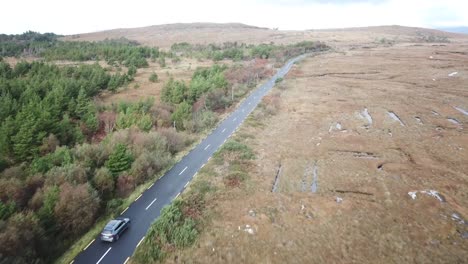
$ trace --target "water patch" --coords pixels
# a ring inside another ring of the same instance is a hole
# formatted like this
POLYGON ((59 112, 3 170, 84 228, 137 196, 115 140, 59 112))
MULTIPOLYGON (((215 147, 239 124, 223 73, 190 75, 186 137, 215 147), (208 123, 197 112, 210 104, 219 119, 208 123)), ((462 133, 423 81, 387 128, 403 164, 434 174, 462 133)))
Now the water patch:
POLYGON ((405 125, 402 121, 394 112, 390 111, 388 112, 387 112, 390 117, 396 121, 400 123, 401 126, 405 126, 405 125))
POLYGON ((360 113, 362 117, 366 119, 369 125, 372 125, 373 121, 372 117, 371 117, 370 113, 369 113, 367 108, 366 108, 360 113))
POLYGON ((334 125, 331 125, 329 129, 329 132, 332 132, 334 130, 338 130, 338 131, 342 130, 342 126, 339 122, 334 125))
POLYGON ((318 168, 316 164, 314 164, 313 173, 313 181, 311 187, 311 189, 312 193, 316 193, 318 188, 318 182, 317 184, 318 175, 318 171, 317 173, 318 168))
POLYGON ((457 119, 453 118, 447 118, 448 121, 454 124, 461 126, 462 125, 457 119))
POLYGON ((423 122, 420 117, 416 116, 413 118, 415 118, 418 124, 423 125, 423 122))
POLYGON ((463 109, 459 107, 454 107, 454 108, 465 115, 467 115, 468 117, 468 111, 463 109))
MULTIPOLYGON (((438 192, 434 190, 422 190, 424 191, 419 191, 419 193, 422 193, 430 196, 435 198, 441 202, 446 202, 445 197, 441 194, 438 192)), ((411 191, 407 193, 414 201, 417 197, 417 195, 418 191, 411 191)))

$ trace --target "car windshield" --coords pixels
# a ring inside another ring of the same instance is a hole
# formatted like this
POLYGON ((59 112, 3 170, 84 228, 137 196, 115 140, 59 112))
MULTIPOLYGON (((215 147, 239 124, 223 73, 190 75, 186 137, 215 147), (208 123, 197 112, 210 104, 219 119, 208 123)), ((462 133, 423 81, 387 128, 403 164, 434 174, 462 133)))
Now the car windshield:
POLYGON ((115 226, 117 226, 120 221, 118 220, 111 220, 105 227, 103 233, 106 233, 106 231, 109 233, 113 230, 115 226))

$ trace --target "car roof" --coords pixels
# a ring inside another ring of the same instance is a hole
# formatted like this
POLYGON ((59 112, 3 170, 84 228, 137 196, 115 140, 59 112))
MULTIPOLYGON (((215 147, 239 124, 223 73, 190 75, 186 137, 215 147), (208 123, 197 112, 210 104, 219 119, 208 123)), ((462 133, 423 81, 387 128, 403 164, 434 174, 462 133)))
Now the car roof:
POLYGON ((104 230, 111 230, 123 220, 112 220, 108 222, 105 227, 104 230))

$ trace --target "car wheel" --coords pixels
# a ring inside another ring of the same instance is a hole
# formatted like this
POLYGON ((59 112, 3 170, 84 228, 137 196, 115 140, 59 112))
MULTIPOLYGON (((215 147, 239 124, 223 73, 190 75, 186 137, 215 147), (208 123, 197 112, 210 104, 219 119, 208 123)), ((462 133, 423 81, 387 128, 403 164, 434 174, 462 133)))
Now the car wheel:
POLYGON ((119 238, 119 235, 116 235, 115 240, 116 242, 119 238))

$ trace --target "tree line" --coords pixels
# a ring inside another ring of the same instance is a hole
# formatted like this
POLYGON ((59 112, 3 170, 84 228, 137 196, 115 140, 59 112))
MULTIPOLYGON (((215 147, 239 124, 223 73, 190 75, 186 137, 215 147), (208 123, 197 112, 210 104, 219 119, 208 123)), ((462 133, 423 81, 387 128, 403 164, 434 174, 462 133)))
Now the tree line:
POLYGON ((276 45, 273 43, 265 43, 257 45, 233 42, 227 42, 220 44, 191 44, 186 42, 174 43, 171 47, 171 51, 177 55, 190 57, 210 59, 217 61, 225 59, 230 59, 235 61, 244 60, 250 60, 256 58, 268 59, 273 58, 281 62, 304 53, 328 50, 330 48, 322 42, 307 41, 303 41, 298 43, 285 45, 276 45))
POLYGON ((41 34, 36 32, 29 31, 19 35, 10 35, 0 34, 0 57, 9 57, 32 56, 44 58, 47 60, 66 60, 77 61, 104 60, 109 64, 115 66, 122 65, 128 67, 134 67, 139 68, 148 66, 147 59, 160 60, 160 56, 169 56, 163 52, 160 52, 158 48, 141 46, 138 42, 129 40, 125 38, 116 39, 93 42, 75 41, 64 41, 58 40, 61 36, 50 33, 41 34))

